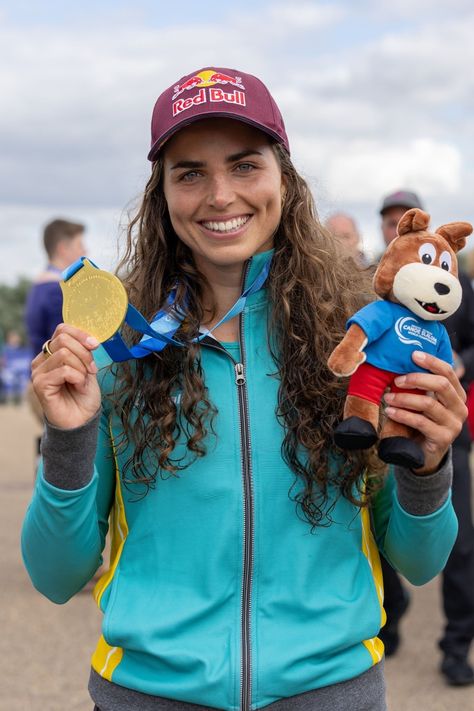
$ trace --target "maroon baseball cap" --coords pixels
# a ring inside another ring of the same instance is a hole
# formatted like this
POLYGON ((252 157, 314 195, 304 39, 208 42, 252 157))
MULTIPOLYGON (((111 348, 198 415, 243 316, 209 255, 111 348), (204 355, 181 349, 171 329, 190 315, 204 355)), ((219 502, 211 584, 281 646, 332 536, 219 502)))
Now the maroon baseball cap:
POLYGON ((151 149, 148 155, 149 161, 154 161, 165 142, 180 129, 196 121, 211 117, 225 117, 238 120, 262 130, 283 146, 289 152, 289 144, 281 113, 266 86, 255 76, 227 68, 204 68, 191 73, 181 78, 159 96, 154 107, 151 126, 151 149))

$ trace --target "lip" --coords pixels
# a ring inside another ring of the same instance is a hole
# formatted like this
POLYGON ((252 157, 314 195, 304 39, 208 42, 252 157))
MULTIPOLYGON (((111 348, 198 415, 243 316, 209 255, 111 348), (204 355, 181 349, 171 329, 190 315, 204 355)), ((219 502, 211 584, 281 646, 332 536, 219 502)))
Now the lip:
POLYGON ((244 213, 240 213, 235 215, 215 216, 208 219, 199 220, 197 224, 203 233, 207 236, 217 241, 234 239, 237 237, 241 236, 251 222, 254 214, 244 213), (235 219, 241 218, 243 217, 248 217, 247 221, 240 227, 230 232, 219 232, 208 228, 202 223, 207 222, 226 222, 235 219))

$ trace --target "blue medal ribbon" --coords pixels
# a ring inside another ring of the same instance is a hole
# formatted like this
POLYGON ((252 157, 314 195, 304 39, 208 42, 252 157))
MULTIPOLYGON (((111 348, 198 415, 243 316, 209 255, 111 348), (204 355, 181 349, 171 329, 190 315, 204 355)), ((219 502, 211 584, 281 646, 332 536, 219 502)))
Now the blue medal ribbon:
MULTIPOLYGON (((168 345, 183 347, 187 344, 173 338, 185 318, 185 314, 176 308, 176 289, 173 289, 167 297, 166 304, 153 318, 149 324, 145 318, 136 308, 129 304, 126 312, 125 321, 129 326, 143 335, 138 344, 129 348, 124 341, 119 331, 102 344, 111 359, 116 362, 145 357, 154 352, 160 352, 168 345)), ((252 283, 244 290, 239 298, 227 313, 210 329, 191 340, 197 344, 204 338, 212 335, 213 331, 226 322, 238 315, 244 310, 248 297, 260 290, 264 285, 269 273, 272 259, 271 255, 265 262, 262 268, 252 283)), ((70 279, 82 266, 82 258, 74 263, 63 272, 64 281, 70 279)), ((94 267, 98 268, 94 263, 89 260, 94 267)))

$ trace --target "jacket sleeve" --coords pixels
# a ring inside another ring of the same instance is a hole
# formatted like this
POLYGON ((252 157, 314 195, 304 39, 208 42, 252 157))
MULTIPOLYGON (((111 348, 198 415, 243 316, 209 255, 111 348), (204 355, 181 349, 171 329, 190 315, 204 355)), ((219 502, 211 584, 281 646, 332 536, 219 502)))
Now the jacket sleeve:
POLYGON ((109 436, 108 415, 99 413, 84 426, 73 430, 61 430, 47 425, 42 445, 43 457, 37 475, 35 489, 24 520, 21 541, 23 559, 33 585, 53 602, 64 603, 80 590, 92 577, 102 562, 102 553, 108 528, 108 518, 114 494, 115 483, 114 460, 109 436))
POLYGON ((373 524, 375 537, 380 551, 393 567, 415 585, 422 585, 437 575, 444 567, 455 541, 457 534, 457 520, 452 506, 450 486, 452 478, 452 467, 450 454, 437 473, 426 476, 417 476, 408 470, 397 467, 391 468, 382 489, 377 493, 373 503, 373 524))

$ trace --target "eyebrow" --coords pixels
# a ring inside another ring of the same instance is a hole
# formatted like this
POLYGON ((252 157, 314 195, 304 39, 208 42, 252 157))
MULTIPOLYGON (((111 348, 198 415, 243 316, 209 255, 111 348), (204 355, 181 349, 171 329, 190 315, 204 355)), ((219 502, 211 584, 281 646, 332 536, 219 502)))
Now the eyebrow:
MULTIPOLYGON (((231 163, 253 155, 262 155, 261 151, 254 149, 245 149, 237 153, 230 155, 226 158, 226 163, 231 163)), ((202 161, 182 160, 171 166, 171 170, 180 169, 195 169, 204 167, 206 163, 202 161)))

